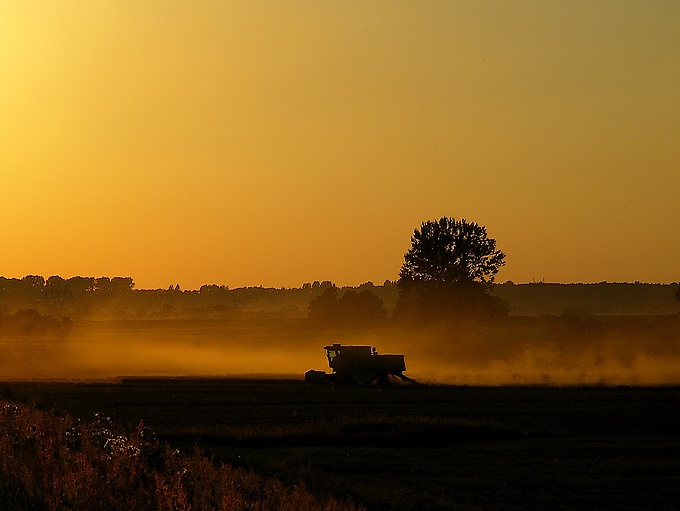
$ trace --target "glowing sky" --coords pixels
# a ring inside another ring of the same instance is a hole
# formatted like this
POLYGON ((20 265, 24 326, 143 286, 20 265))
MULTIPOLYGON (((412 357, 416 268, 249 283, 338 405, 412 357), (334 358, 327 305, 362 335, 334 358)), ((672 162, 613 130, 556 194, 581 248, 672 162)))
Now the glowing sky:
POLYGON ((341 286, 396 279, 413 229, 423 221, 446 215, 483 223, 508 257, 496 280, 577 282, 618 281, 674 282, 680 279, 680 2, 644 0, 497 1, 143 0, 2 0, 0 10, 0 275, 133 276, 138 288, 166 287, 177 282, 187 290, 206 283, 297 287, 307 281, 330 280, 341 286))

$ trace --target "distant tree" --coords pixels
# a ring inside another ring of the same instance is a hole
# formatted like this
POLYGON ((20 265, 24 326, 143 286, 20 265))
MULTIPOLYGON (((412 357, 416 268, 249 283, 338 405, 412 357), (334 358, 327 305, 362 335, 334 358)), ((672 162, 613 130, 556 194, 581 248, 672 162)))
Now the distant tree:
POLYGON ((327 323, 333 320, 337 316, 338 300, 338 292, 337 288, 330 288, 309 302, 309 311, 308 318, 315 323, 327 323))
POLYGON ((38 289, 42 289, 45 285, 45 281, 44 277, 37 275, 27 275, 21 279, 27 286, 38 289))
POLYGON ((135 284, 132 277, 113 277, 111 280, 111 287, 114 292, 122 292, 129 291, 133 289, 135 284))
POLYGON ((86 277, 76 276, 67 280, 68 286, 72 293, 77 296, 81 296, 88 292, 93 292, 96 288, 96 279, 92 277, 86 277))
POLYGON ((385 320, 387 313, 382 300, 370 290, 366 289, 357 292, 349 288, 343 295, 340 301, 340 306, 341 314, 348 324, 354 324, 360 326, 368 326, 379 323, 385 320))
POLYGON ((20 304, 24 304, 30 307, 38 306, 44 295, 45 280, 42 276, 36 275, 28 275, 19 280, 13 279, 11 283, 5 283, 9 285, 7 290, 14 296, 16 301, 20 304))
POLYGON ((68 287, 67 281, 58 275, 55 275, 48 278, 45 285, 45 298, 48 302, 52 302, 54 304, 62 304, 67 300, 71 299, 72 296, 68 287))
POLYGON ((95 279, 95 290, 101 293, 107 293, 112 291, 111 281, 112 280, 108 277, 103 276, 95 279))
POLYGON ((162 319, 169 315, 173 315, 177 310, 173 304, 175 296, 174 288, 171 284, 167 290, 158 289, 152 292, 156 303, 156 310, 153 315, 162 319))
POLYGON ((337 287, 327 287, 325 291, 310 302, 308 319, 318 325, 340 327, 374 326, 384 321, 387 313, 382 300, 371 291, 365 290, 358 292, 352 289, 346 290, 340 298, 337 287))
POLYGON ((66 332, 72 323, 68 318, 58 321, 50 316, 44 316, 40 314, 38 310, 30 308, 17 310, 12 317, 6 318, 0 325, 0 337, 6 333, 11 337, 20 337, 36 335, 41 335, 47 333, 51 333, 66 332))
POLYGON ((228 286, 212 284, 210 285, 202 285, 199 290, 200 297, 209 305, 224 305, 229 301, 231 304, 231 300, 228 286))
POLYGON ((463 219, 459 220, 449 217, 443 217, 438 220, 423 222, 419 229, 415 229, 411 241, 411 246, 404 257, 404 263, 399 273, 400 297, 395 314, 410 315, 415 318, 428 319, 434 316, 469 314, 485 314, 498 315, 507 314, 507 304, 498 298, 488 294, 497 273, 504 264, 505 254, 497 249, 495 239, 488 237, 485 227, 463 219))
POLYGON ((48 278, 46 282, 46 286, 61 287, 65 285, 66 281, 66 280, 61 277, 57 275, 53 275, 48 278))

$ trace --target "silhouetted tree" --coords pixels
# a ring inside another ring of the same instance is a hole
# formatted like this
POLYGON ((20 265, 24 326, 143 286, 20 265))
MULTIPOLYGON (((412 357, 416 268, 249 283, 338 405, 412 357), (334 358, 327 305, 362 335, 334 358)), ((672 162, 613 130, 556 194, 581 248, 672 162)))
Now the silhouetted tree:
POLYGON ((386 310, 381 299, 371 291, 367 289, 358 292, 350 289, 345 292, 340 300, 340 305, 341 317, 348 324, 353 324, 359 326, 370 326, 384 321, 386 317, 386 310))
POLYGON ((100 293, 108 293, 113 291, 111 284, 111 278, 103 276, 102 277, 95 279, 95 290, 100 293))
POLYGON ((60 333, 64 333, 70 328, 71 322, 68 318, 58 321, 54 318, 50 316, 43 316, 35 309, 20 309, 15 312, 13 316, 5 318, 0 318, 0 337, 7 335, 11 338, 36 335, 60 333))
POLYGON ((68 287, 66 280, 56 274, 47 279, 45 286, 44 298, 52 312, 57 312, 61 313, 64 306, 67 302, 71 303, 73 298, 68 287))
POLYGON ((122 292, 129 291, 133 289, 135 284, 132 277, 113 277, 111 280, 111 287, 114 292, 122 292))
POLYGON ((212 285, 202 285, 199 290, 199 294, 202 298, 206 299, 208 303, 212 305, 219 304, 224 304, 228 300, 230 300, 229 287, 224 285, 210 284, 212 285))
POLYGON ((58 301, 62 301, 66 298, 67 290, 66 280, 61 277, 57 275, 53 275, 48 278, 45 285, 45 297, 47 300, 58 301))
POLYGON ((338 288, 330 287, 310 302, 308 319, 313 323, 324 326, 357 327, 374 326, 384 321, 387 313, 382 300, 372 292, 368 290, 357 292, 351 289, 346 290, 339 299, 338 294, 338 288))
POLYGON ((96 288, 96 279, 92 277, 75 276, 67 280, 68 286, 72 293, 76 296, 81 296, 88 292, 93 292, 96 288))
POLYGON ((411 240, 412 246, 404 256, 405 260, 399 274, 399 283, 402 288, 423 283, 450 284, 466 284, 476 282, 488 284, 492 282, 500 267, 504 265, 505 254, 496 248, 496 240, 487 236, 486 228, 478 224, 443 216, 440 220, 422 223, 420 229, 415 229, 411 240))
POLYGON ((465 314, 500 315, 507 314, 508 306, 504 301, 487 293, 492 285, 495 276, 504 262, 505 254, 497 249, 495 239, 488 237, 485 227, 463 219, 459 220, 449 217, 443 217, 438 220, 423 222, 419 229, 415 229, 411 241, 411 247, 404 256, 404 263, 399 273, 400 298, 394 315, 423 319, 465 314))
POLYGON ((20 280, 30 287, 38 289, 42 289, 45 285, 45 281, 44 277, 37 275, 27 275, 20 280))
POLYGON ((338 292, 337 288, 329 288, 309 302, 309 311, 308 318, 315 323, 328 323, 334 321, 337 315, 338 292))

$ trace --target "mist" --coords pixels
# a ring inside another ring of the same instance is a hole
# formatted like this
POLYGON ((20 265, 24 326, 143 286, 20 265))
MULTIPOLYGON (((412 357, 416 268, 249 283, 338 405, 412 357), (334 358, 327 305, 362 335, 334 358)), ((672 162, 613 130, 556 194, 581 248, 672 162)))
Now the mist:
POLYGON ((680 385, 680 346, 677 322, 673 319, 670 328, 655 328, 644 319, 617 318, 593 319, 591 323, 574 325, 573 318, 550 318, 534 318, 523 326, 502 324, 494 326, 431 327, 423 331, 394 332, 390 340, 390 349, 407 354, 407 371, 420 381, 466 385, 680 385))
POLYGON ((239 328, 214 333, 203 327, 177 329, 159 322, 157 327, 147 324, 140 328, 130 329, 120 323, 111 325, 104 322, 80 326, 64 337, 26 336, 18 339, 0 341, 3 356, 0 362, 0 379, 7 380, 55 379, 60 380, 99 380, 130 376, 261 376, 266 374, 289 377, 293 374, 303 375, 309 367, 322 365, 325 359, 323 350, 303 349, 282 346, 255 328, 253 332, 239 328))
POLYGON ((673 385, 680 384, 680 357, 651 357, 644 354, 636 355, 631 364, 626 364, 616 359, 601 359, 599 355, 593 352, 586 353, 574 363, 565 364, 563 352, 553 350, 536 348, 523 352, 520 356, 503 360, 493 359, 483 363, 467 362, 463 360, 451 363, 434 360, 425 356, 412 356, 408 365, 417 380, 423 382, 465 385, 643 385, 673 385))
POLYGON ((660 330, 641 320, 625 326, 611 321, 604 326, 577 327, 565 320, 549 322, 535 320, 524 326, 493 325, 416 329, 389 328, 346 330, 309 329, 297 326, 191 321, 131 321, 75 322, 68 332, 38 334, 30 332, 0 339, 0 380, 99 380, 130 376, 281 377, 302 379, 306 370, 315 369, 329 371, 323 346, 332 342, 373 345, 382 353, 403 353, 406 359, 407 375, 420 382, 468 385, 671 385, 680 384, 680 351, 675 322, 668 328, 660 330))

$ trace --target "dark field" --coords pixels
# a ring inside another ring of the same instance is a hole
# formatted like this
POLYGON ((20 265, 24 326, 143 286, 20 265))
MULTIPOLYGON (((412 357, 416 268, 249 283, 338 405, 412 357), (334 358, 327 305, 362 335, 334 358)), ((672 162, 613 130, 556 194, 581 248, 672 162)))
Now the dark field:
POLYGON ((332 495, 362 504, 368 509, 420 510, 438 509, 680 509, 680 387, 485 387, 427 386, 378 388, 310 386, 298 380, 162 379, 153 378, 106 383, 23 382, 2 384, 4 394, 42 409, 92 420, 94 412, 104 412, 120 425, 135 425, 142 420, 173 446, 190 450, 197 446, 215 459, 251 469, 260 474, 275 476, 290 486, 303 481, 308 489, 320 495, 332 495))

